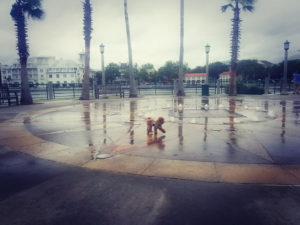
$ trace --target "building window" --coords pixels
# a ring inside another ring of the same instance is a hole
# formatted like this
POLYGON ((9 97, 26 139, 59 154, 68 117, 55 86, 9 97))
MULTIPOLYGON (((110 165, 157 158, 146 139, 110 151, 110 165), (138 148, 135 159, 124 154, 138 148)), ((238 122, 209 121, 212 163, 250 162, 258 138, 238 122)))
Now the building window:
POLYGON ((59 78, 59 74, 56 74, 56 78, 59 78))
POLYGON ((51 75, 50 73, 49 78, 52 78, 52 74, 51 75))
POLYGON ((65 78, 68 76, 65 74, 62 76, 65 78))

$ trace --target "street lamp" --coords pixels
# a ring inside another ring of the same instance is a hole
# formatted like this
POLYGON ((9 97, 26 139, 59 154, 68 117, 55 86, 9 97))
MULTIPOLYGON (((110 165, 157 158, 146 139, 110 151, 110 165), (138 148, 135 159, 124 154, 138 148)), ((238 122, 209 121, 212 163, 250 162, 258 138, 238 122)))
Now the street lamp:
POLYGON ((204 86, 203 84, 202 87, 202 95, 205 96, 209 96, 209 58, 210 46, 208 43, 205 47, 206 57, 206 78, 204 86))
POLYGON ((209 58, 210 46, 208 43, 205 47, 206 57, 206 84, 209 84, 209 58))
POLYGON ((287 93, 287 74, 288 54, 289 46, 290 42, 288 41, 287 41, 285 42, 284 43, 285 56, 284 61, 284 67, 283 82, 281 93, 282 95, 286 95, 287 93))
POLYGON ((104 47, 105 47, 102 42, 100 46, 99 45, 100 49, 101 56, 102 62, 102 88, 104 92, 103 95, 103 97, 106 97, 105 86, 105 76, 104 61, 104 47))

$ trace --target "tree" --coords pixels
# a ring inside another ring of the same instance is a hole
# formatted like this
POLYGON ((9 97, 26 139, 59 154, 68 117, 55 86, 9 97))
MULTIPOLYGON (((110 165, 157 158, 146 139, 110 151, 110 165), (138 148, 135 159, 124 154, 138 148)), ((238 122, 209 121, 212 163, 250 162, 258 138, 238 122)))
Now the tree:
POLYGON ((89 100, 90 84, 89 84, 90 64, 90 44, 92 28, 92 20, 91 16, 92 10, 90 2, 90 0, 86 0, 83 4, 84 17, 83 21, 84 25, 83 28, 84 32, 85 48, 85 67, 83 79, 83 86, 81 95, 80 100, 89 100))
POLYGON ((184 90, 183 80, 184 78, 183 63, 184 45, 184 0, 180 0, 180 53, 179 62, 178 79, 177 96, 183 96, 185 95, 184 90))
POLYGON ((96 85, 101 85, 102 79, 102 71, 96 71, 95 78, 96 85))
MULTIPOLYGON (((289 80, 293 79, 293 74, 296 73, 300 73, 300 60, 289 60, 288 62, 288 66, 287 79, 289 80)), ((281 63, 274 65, 271 67, 270 71, 272 79, 282 79, 283 75, 283 72, 284 62, 281 62, 281 63)))
POLYGON ((215 80, 219 78, 219 74, 221 74, 223 72, 227 72, 229 68, 227 67, 229 66, 221 62, 214 62, 209 65, 209 78, 213 80, 215 80))
MULTIPOLYGON (((177 79, 178 77, 179 63, 177 62, 167 61, 164 66, 160 67, 158 70, 158 76, 160 81, 168 81, 177 79)), ((184 64, 183 67, 183 74, 190 71, 187 64, 184 64)))
POLYGON ((205 66, 201 67, 202 66, 198 66, 196 67, 189 72, 193 73, 205 73, 205 66))
POLYGON ((135 86, 134 73, 133 68, 132 55, 131 40, 130 35, 129 22, 127 8, 127 0, 124 0, 124 11, 125 17, 126 29, 128 45, 129 64, 129 68, 130 86, 130 91, 129 96, 130 98, 137 97, 137 91, 135 86))
POLYGON ((41 19, 45 12, 41 8, 41 0, 17 0, 12 6, 10 14, 15 23, 17 38, 17 47, 21 68, 21 104, 32 104, 33 102, 29 87, 27 71, 27 60, 29 56, 29 47, 27 41, 27 36, 28 38, 27 32, 28 28, 27 27, 26 18, 41 19))
POLYGON ((138 74, 138 78, 140 82, 151 82, 155 81, 156 77, 156 73, 157 74, 154 68, 153 64, 148 63, 143 65, 142 65, 140 69, 139 70, 138 74))
POLYGON ((231 73, 230 86, 229 95, 233 96, 237 94, 236 89, 236 77, 238 58, 239 46, 240 34, 241 36, 240 27, 241 20, 240 17, 240 10, 243 9, 244 11, 248 11, 252 12, 254 10, 254 6, 253 6, 256 0, 227 0, 231 3, 222 6, 221 8, 222 12, 224 12, 229 8, 231 8, 234 14, 234 16, 232 20, 232 26, 231 53, 231 73))
POLYGON ((119 65, 118 65, 115 63, 110 63, 105 69, 106 80, 111 83, 113 81, 118 77, 120 77, 121 73, 120 75, 120 69, 119 65))
POLYGON ((240 60, 237 67, 237 74, 242 76, 240 77, 245 80, 252 80, 264 79, 266 74, 266 69, 263 64, 260 63, 256 60, 240 60))

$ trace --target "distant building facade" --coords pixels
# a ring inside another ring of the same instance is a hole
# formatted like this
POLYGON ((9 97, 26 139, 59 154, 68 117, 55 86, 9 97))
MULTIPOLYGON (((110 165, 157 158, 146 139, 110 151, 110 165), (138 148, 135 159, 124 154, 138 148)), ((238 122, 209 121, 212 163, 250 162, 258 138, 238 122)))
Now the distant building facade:
MULTIPOLYGON (((57 85, 67 87, 76 84, 81 84, 83 79, 84 68, 84 64, 81 62, 75 62, 61 59, 56 61, 55 57, 33 57, 28 59, 27 67, 28 79, 30 86, 44 85, 50 82, 57 85)), ((15 63, 11 65, 1 65, 1 75, 2 83, 7 83, 14 86, 19 86, 21 83, 21 67, 19 63, 15 63)), ((93 72, 91 72, 89 77, 93 77, 93 72)), ((82 61, 82 54, 80 54, 80 61, 82 61)))
POLYGON ((186 73, 184 76, 184 82, 188 85, 193 85, 197 84, 204 83, 206 79, 206 73, 186 73))
POLYGON ((219 75, 219 79, 220 79, 222 83, 229 83, 230 82, 231 72, 224 72, 220 74, 219 75))

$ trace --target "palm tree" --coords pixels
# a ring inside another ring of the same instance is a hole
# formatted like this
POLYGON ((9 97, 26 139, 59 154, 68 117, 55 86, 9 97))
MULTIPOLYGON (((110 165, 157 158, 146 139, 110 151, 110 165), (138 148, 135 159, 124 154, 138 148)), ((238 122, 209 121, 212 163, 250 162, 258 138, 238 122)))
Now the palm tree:
POLYGON ((184 90, 183 81, 184 77, 183 66, 183 58, 184 48, 183 44, 184 38, 184 0, 180 0, 180 49, 179 66, 178 83, 177 92, 177 96, 183 96, 185 95, 184 90))
POLYGON ((81 95, 80 100, 89 100, 90 85, 89 84, 90 64, 90 44, 92 28, 92 20, 91 16, 92 10, 90 2, 90 0, 86 0, 83 4, 84 16, 83 22, 84 22, 83 30, 84 30, 85 50, 85 66, 83 80, 83 86, 81 95))
POLYGON ((41 0, 16 0, 12 7, 10 14, 15 23, 17 38, 17 47, 21 68, 21 104, 25 105, 26 104, 32 104, 33 102, 31 94, 29 88, 27 70, 27 60, 29 56, 29 47, 27 41, 27 36, 26 17, 34 19, 41 19, 44 13, 44 12, 41 8, 41 0))
POLYGON ((129 64, 129 68, 130 84, 130 88, 129 97, 134 98, 132 97, 137 97, 137 91, 135 85, 134 72, 133 70, 132 55, 131 40, 130 35, 129 22, 127 8, 127 0, 124 0, 124 8, 125 18, 126 28, 127 36, 128 46, 129 64))
POLYGON ((257 0, 229 0, 230 3, 222 6, 220 11, 224 12, 229 8, 231 8, 234 14, 234 16, 232 20, 232 26, 231 53, 231 77, 230 82, 229 95, 233 96, 237 94, 236 89, 236 76, 238 59, 239 45, 241 33, 240 28, 240 24, 242 20, 240 18, 240 10, 243 9, 244 11, 248 11, 252 12, 254 10, 254 6, 253 6, 256 1, 257 0))

